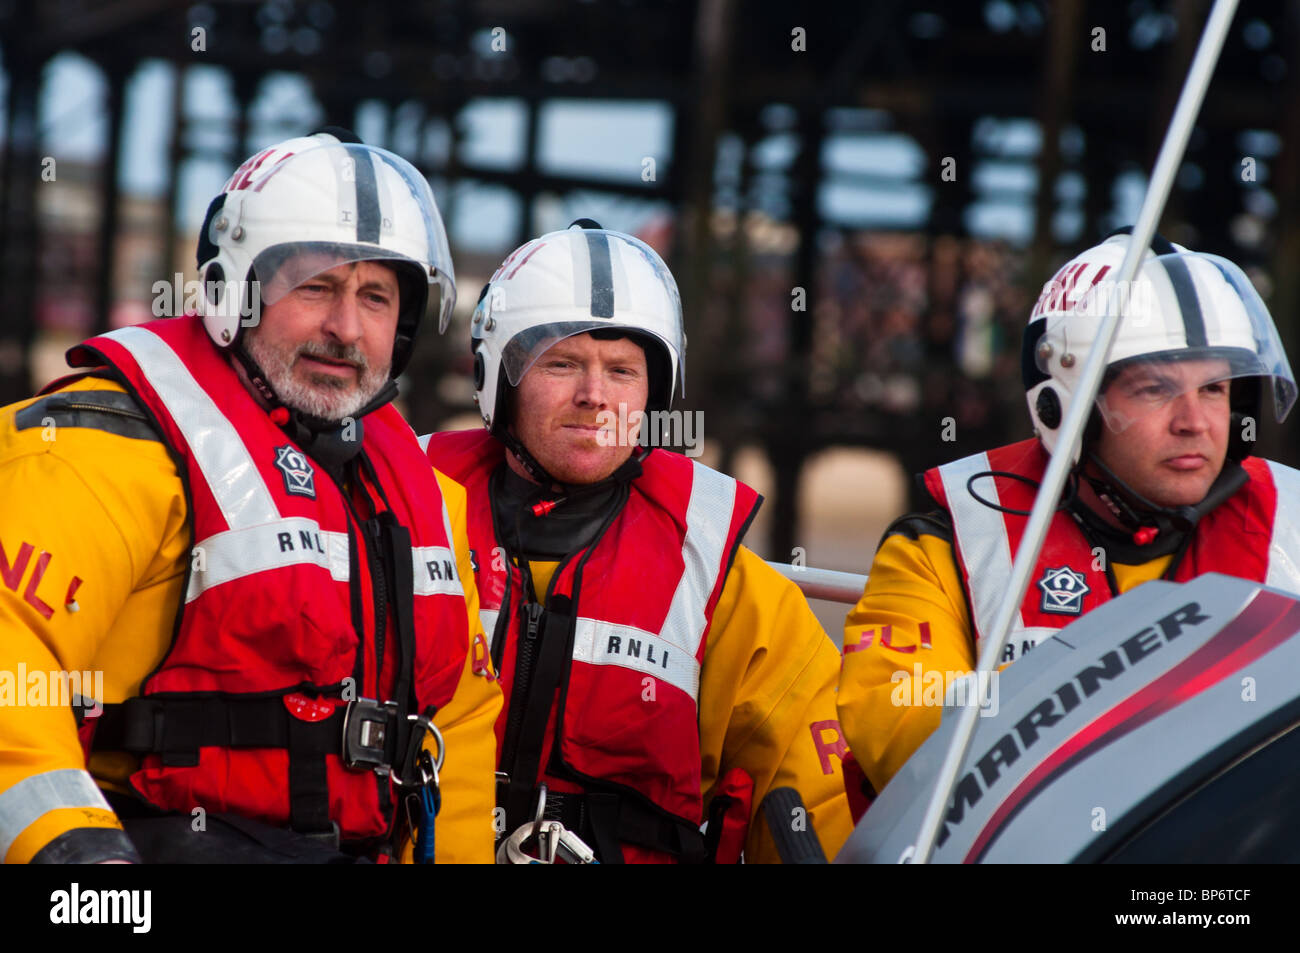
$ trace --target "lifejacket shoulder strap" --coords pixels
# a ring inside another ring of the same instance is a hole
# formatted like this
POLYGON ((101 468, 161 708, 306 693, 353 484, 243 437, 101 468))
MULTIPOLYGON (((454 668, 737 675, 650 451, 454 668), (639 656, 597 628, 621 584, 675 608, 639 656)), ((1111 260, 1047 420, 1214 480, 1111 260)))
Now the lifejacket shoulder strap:
MULTIPOLYGON (((962 458, 927 472, 926 483, 932 494, 946 509, 951 519, 953 541, 958 554, 963 584, 966 590, 977 638, 992 630, 1009 579, 1015 554, 1008 525, 1009 521, 1023 521, 1024 517, 1002 512, 997 507, 1022 510, 1026 499, 1033 500, 1034 488, 1027 482, 1000 480, 987 473, 1007 472, 1036 483, 1041 477, 1045 457, 1035 439, 962 458), (1003 499, 1008 491, 1015 499, 1003 499)), ((1035 634, 1039 630, 1026 630, 1022 612, 1017 610, 1012 627, 1035 634)))
POLYGON ((18 411, 15 416, 15 429, 20 430, 51 425, 74 428, 90 428, 134 439, 161 441, 161 436, 135 399, 128 393, 107 390, 103 391, 77 391, 52 393, 35 401, 18 411))

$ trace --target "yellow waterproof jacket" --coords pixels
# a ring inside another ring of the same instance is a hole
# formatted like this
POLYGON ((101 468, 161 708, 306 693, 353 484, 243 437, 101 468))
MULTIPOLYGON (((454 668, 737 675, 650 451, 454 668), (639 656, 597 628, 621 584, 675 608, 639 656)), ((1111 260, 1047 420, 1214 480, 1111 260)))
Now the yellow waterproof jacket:
MULTIPOLYGON (((87 419, 84 425, 26 421, 20 430, 15 416, 33 400, 0 408, 0 697, 0 856, 7 862, 28 862, 59 836, 82 828, 121 828, 115 814, 99 805, 90 783, 119 790, 138 763, 125 753, 95 753, 87 767, 70 707, 32 694, 32 685, 47 686, 50 673, 102 673, 102 694, 83 689, 103 702, 118 703, 138 694, 143 681, 168 652, 192 543, 183 483, 165 445, 156 436, 125 425, 115 432, 87 419)), ((503 700, 497 683, 473 673, 471 651, 454 697, 435 718, 449 751, 441 776, 442 808, 437 821, 438 862, 492 862, 495 747, 493 727, 503 700)), ((439 474, 439 484, 449 512, 459 574, 464 583, 470 637, 481 632, 465 522, 465 492, 459 484, 439 474)), ((64 386, 64 392, 123 392, 118 384, 91 376, 64 386)))
MULTIPOLYGON (((791 819, 791 824, 811 823, 828 858, 833 858, 852 830, 840 759, 844 741, 836 722, 835 689, 840 657, 796 585, 771 568, 747 547, 741 546, 725 581, 708 635, 700 677, 699 726, 705 814, 719 779, 737 767, 754 779, 753 812, 745 847, 746 863, 780 862, 775 845, 759 807, 769 790, 789 786, 800 792, 808 817, 791 819)), ((544 592, 558 563, 533 561, 530 565, 537 592, 544 592)))
MULTIPOLYGON (((951 524, 944 513, 902 518, 889 528, 876 554, 862 598, 846 617, 844 662, 839 682, 838 713, 850 748, 875 790, 879 792, 940 723, 941 706, 897 704, 896 700, 913 698, 912 682, 919 664, 922 680, 928 672, 952 673, 973 671, 977 662, 969 613, 952 543, 951 524), (869 646, 859 649, 865 631, 892 625, 889 643, 875 637, 869 646), (922 646, 921 624, 928 622, 930 647, 922 646)), ((1111 562, 1120 593, 1163 575, 1172 557, 1165 556, 1135 566, 1111 562)))

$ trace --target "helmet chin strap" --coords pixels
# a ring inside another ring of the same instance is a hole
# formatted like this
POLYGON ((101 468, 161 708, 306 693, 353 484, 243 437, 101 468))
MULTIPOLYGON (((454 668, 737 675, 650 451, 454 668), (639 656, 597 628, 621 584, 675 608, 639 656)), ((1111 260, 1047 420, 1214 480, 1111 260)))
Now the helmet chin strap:
POLYGON ((532 480, 544 487, 549 492, 552 485, 564 486, 561 482, 551 476, 543 466, 527 449, 514 433, 507 428, 503 428, 496 436, 506 447, 509 452, 514 456, 532 480))
POLYGON ((507 430, 497 437, 514 456, 539 486, 535 495, 539 498, 531 507, 535 517, 543 516, 570 499, 582 497, 615 484, 636 479, 642 472, 641 456, 635 452, 609 476, 592 484, 566 484, 551 475, 523 444, 515 434, 507 430), (559 487, 558 494, 554 488, 559 487))
POLYGON ((1172 507, 1161 506, 1145 498, 1116 475, 1092 450, 1085 457, 1104 475, 1099 478, 1084 472, 1082 462, 1076 469, 1080 477, 1088 483, 1099 498, 1132 535, 1133 541, 1139 545, 1148 545, 1161 534, 1184 533, 1194 530, 1200 519, 1227 500, 1249 481, 1248 473, 1236 461, 1226 460, 1222 470, 1203 499, 1197 504, 1172 507))

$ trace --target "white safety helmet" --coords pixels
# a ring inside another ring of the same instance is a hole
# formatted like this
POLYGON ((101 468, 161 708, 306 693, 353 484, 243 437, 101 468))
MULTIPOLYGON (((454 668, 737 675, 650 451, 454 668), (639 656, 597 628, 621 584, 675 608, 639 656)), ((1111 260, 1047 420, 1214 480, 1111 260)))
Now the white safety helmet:
POLYGON ((582 218, 573 224, 587 226, 548 233, 519 247, 503 261, 481 293, 471 324, 476 399, 486 427, 494 434, 501 434, 509 422, 500 418, 507 386, 515 387, 540 356, 561 339, 593 331, 625 330, 646 347, 649 382, 648 411, 669 409, 675 389, 684 394, 684 338, 680 298, 675 281, 659 255, 645 243, 629 235, 604 229, 582 218))
POLYGON ((426 313, 437 316, 439 331, 445 330, 455 302, 454 273, 444 227, 427 180, 405 160, 389 152, 323 132, 282 142, 250 157, 237 169, 210 206, 198 242, 199 275, 205 289, 201 314, 208 333, 220 348, 235 346, 253 308, 272 304, 308 278, 339 265, 368 260, 392 262, 399 277, 401 301, 390 376, 395 378, 407 364, 420 322, 426 313))
MULTIPOLYGON (((1158 382, 1145 385, 1142 398, 1154 409, 1184 392, 1230 378, 1241 382, 1230 389, 1234 414, 1259 416, 1265 379, 1269 380, 1275 419, 1283 420, 1296 400, 1296 382, 1268 310, 1242 269, 1222 257, 1193 252, 1157 237, 1129 287, 1121 288, 1115 280, 1131 239, 1125 234, 1115 234, 1066 263, 1043 289, 1026 329, 1022 351, 1022 370, 1030 415, 1040 440, 1049 452, 1055 451, 1059 428, 1076 394, 1079 379, 1104 314, 1116 309, 1123 315, 1096 404, 1105 425, 1118 432, 1132 424, 1135 402, 1128 399, 1124 414, 1106 400, 1106 387, 1125 369, 1148 361, 1158 382), (1169 369, 1173 361, 1186 362, 1175 372, 1169 369)), ((1238 461, 1249 452, 1240 426, 1232 426, 1228 457, 1238 461)), ((1095 436, 1096 422, 1087 433, 1095 436)))

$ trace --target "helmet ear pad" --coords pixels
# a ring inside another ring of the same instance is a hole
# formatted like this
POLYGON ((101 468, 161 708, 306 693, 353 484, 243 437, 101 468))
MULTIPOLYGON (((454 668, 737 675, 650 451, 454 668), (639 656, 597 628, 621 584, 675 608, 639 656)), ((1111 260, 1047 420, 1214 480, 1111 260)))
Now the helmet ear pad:
POLYGON ((474 360, 473 365, 474 386, 481 413, 486 417, 490 414, 490 421, 487 425, 490 434, 499 437, 506 432, 513 422, 514 388, 510 386, 506 375, 498 370, 494 394, 491 399, 490 409, 482 394, 487 384, 487 360, 484 355, 484 340, 475 338, 470 342, 474 360))
POLYGON ((1048 386, 1039 391, 1036 401, 1036 409, 1038 418, 1045 427, 1051 430, 1055 430, 1060 426, 1062 418, 1062 408, 1060 398, 1052 387, 1048 386))
POLYGON ((196 264, 201 269, 205 264, 218 256, 220 249, 210 238, 210 226, 218 214, 223 210, 228 193, 223 191, 213 198, 204 217, 199 233, 196 252, 196 264))
POLYGON ((203 294, 209 304, 215 307, 221 304, 226 285, 224 269, 218 261, 212 261, 202 273, 203 289, 203 294))

